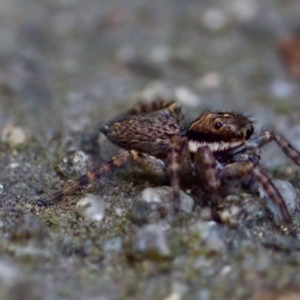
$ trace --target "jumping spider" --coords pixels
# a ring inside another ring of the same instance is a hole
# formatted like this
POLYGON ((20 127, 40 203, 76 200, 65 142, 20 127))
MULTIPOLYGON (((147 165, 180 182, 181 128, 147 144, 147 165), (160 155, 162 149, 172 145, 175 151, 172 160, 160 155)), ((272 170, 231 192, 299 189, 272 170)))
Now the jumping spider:
POLYGON ((205 182, 205 187, 209 194, 213 218, 218 219, 217 209, 220 189, 222 183, 250 177, 260 184, 268 195, 280 208, 284 221, 290 225, 292 221, 283 198, 266 173, 259 165, 260 157, 260 147, 274 140, 288 157, 300 166, 300 153, 290 145, 288 141, 277 133, 268 131, 254 134, 253 122, 241 114, 234 112, 205 112, 201 115, 187 127, 184 126, 183 116, 180 106, 172 101, 158 100, 149 104, 141 104, 105 124, 101 125, 100 130, 111 142, 125 150, 104 164, 98 166, 70 184, 64 189, 52 194, 44 200, 40 200, 36 203, 41 206, 51 204, 70 194, 74 193, 78 188, 94 182, 121 165, 130 159, 140 164, 144 169, 154 171, 154 173, 167 173, 173 190, 174 206, 176 212, 179 208, 179 200, 180 178, 187 175, 205 182))

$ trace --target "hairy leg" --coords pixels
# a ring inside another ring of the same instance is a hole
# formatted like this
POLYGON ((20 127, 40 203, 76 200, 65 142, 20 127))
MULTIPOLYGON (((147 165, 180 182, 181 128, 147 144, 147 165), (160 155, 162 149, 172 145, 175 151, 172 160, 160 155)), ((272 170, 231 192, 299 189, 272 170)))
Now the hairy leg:
POLYGON ((299 166, 300 166, 300 152, 293 147, 289 142, 289 141, 277 133, 275 132, 264 131, 262 135, 258 137, 253 140, 254 146, 261 147, 267 143, 272 142, 270 141, 275 141, 277 144, 282 150, 293 162, 299 166))
POLYGON ((175 212, 178 212, 180 207, 180 197, 179 193, 180 187, 180 179, 181 161, 181 157, 184 150, 185 149, 187 149, 187 145, 186 141, 183 137, 175 135, 171 140, 170 143, 170 147, 166 162, 167 164, 167 168, 170 179, 170 183, 173 191, 174 204, 174 208, 175 212))
POLYGON ((135 106, 131 109, 127 111, 124 115, 131 116, 141 114, 149 113, 161 110, 166 108, 171 112, 175 112, 176 114, 176 110, 180 109, 180 105, 174 102, 175 101, 170 101, 161 99, 157 99, 157 100, 150 103, 141 103, 135 106))
POLYGON ((219 196, 220 182, 217 176, 217 163, 215 158, 211 150, 207 145, 203 147, 199 148, 195 154, 194 159, 194 164, 196 175, 201 179, 207 184, 208 191, 210 196, 212 216, 215 221, 219 222, 221 221, 218 213, 217 212, 219 196))
POLYGON ((97 166, 93 169, 82 176, 78 179, 72 182, 63 189, 56 192, 50 195, 43 200, 38 200, 36 205, 43 206, 51 205, 61 200, 65 196, 70 195, 77 191, 80 188, 88 184, 94 183, 97 179, 98 180, 108 173, 119 167, 125 163, 133 154, 130 152, 126 151, 114 157, 109 161, 103 164, 97 166))

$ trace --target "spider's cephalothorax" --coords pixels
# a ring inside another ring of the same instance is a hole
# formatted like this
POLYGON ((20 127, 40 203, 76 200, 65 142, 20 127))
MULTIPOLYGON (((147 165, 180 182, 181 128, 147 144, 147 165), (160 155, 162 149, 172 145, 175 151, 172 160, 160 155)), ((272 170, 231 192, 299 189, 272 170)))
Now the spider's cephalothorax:
POLYGON ((243 144, 250 138, 254 131, 252 123, 249 119, 242 115, 234 112, 221 112, 215 113, 207 112, 198 117, 190 126, 186 134, 189 141, 189 147, 192 152, 196 152, 201 147, 208 145, 212 152, 220 152, 229 150, 237 147, 243 144))
POLYGON ((300 166, 300 153, 289 144, 287 140, 278 134, 266 131, 261 133, 254 133, 253 122, 241 114, 234 112, 206 112, 202 114, 192 123, 188 127, 184 126, 183 115, 179 105, 172 101, 158 100, 152 103, 138 105, 124 114, 101 126, 100 131, 104 133, 108 139, 116 145, 125 150, 106 163, 98 166, 77 180, 70 184, 66 188, 51 195, 44 200, 39 200, 38 205, 46 205, 54 203, 66 195, 72 194, 80 187, 96 181, 112 170, 122 165, 129 160, 136 162, 149 173, 168 173, 173 192, 175 210, 179 210, 179 199, 180 177, 184 174, 188 174, 205 182, 205 186, 210 196, 213 216, 218 219, 217 209, 221 184, 243 179, 248 176, 261 184, 266 193, 279 207, 286 223, 291 224, 292 222, 283 198, 266 173, 259 165, 260 155, 260 148, 265 144, 271 141, 275 141, 288 157, 300 166))

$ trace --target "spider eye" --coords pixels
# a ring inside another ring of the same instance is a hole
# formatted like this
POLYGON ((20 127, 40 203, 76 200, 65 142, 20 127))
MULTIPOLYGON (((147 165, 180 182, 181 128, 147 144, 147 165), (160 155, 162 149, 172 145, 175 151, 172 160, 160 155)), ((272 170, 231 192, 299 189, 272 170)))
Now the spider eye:
POLYGON ((218 129, 222 127, 223 125, 223 123, 219 122, 218 121, 215 125, 215 129, 218 129))
POLYGON ((250 130, 249 128, 246 133, 246 139, 248 140, 250 138, 254 131, 253 127, 252 125, 250 130))

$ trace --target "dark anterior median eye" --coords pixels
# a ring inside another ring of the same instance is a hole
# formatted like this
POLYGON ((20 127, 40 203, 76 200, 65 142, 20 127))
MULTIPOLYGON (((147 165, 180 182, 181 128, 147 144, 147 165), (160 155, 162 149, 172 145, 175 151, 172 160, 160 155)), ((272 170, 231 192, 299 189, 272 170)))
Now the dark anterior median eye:
POLYGON ((246 139, 248 140, 251 136, 252 135, 254 130, 252 126, 251 125, 251 129, 248 129, 246 133, 246 139))
POLYGON ((215 129, 218 129, 222 127, 224 125, 220 122, 217 122, 215 125, 215 129))

